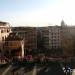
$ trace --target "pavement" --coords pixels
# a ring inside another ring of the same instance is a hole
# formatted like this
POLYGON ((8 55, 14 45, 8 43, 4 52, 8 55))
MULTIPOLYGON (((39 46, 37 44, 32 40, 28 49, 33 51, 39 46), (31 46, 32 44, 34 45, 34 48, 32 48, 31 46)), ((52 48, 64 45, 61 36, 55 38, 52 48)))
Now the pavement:
MULTIPOLYGON (((20 62, 19 63, 15 63, 10 65, 11 64, 4 64, 0 65, 0 75, 12 75, 13 71, 15 74, 17 73, 21 74, 23 71, 25 74, 26 75, 63 75, 64 74, 63 67, 65 67, 67 65, 72 69, 74 69, 75 67, 75 62, 67 63, 40 63, 36 64, 32 63, 33 64, 28 64, 20 62)), ((75 71, 73 71, 71 75, 75 75, 75 71)))
POLYGON ((21 74, 22 72, 26 74, 24 75, 32 75, 34 73, 34 74, 35 75, 36 71, 35 74, 34 72, 35 70, 34 66, 35 68, 35 64, 28 64, 18 63, 14 63, 10 69, 4 74, 7 75, 12 75, 13 71, 15 74, 17 73, 21 74))
POLYGON ((72 74, 73 75, 75 75, 75 69, 72 74))
POLYGON ((0 66, 2 64, 6 64, 7 62, 3 60, 2 63, 0 58, 0 60, 0 66))
POLYGON ((5 75, 7 72, 12 66, 11 64, 7 69, 6 67, 6 70, 0 75, 5 75))

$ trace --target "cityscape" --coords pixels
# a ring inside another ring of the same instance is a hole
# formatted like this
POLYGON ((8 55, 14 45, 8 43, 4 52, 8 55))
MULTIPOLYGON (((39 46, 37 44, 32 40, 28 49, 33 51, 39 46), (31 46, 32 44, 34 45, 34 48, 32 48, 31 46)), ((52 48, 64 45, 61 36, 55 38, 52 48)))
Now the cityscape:
POLYGON ((3 75, 15 75, 12 73, 15 73, 17 75, 17 73, 21 74, 22 73, 26 75, 50 75, 48 74, 57 75, 64 75, 62 74, 66 73, 66 75, 72 75, 73 71, 75 68, 75 37, 75 26, 68 26, 62 19, 60 26, 54 25, 56 26, 39 27, 11 27, 9 23, 5 22, 0 22, 0 73, 3 75), (66 66, 70 67, 70 71, 69 74, 68 74, 66 70, 64 73, 64 69, 66 66))
POLYGON ((75 0, 0 0, 0 75, 75 75, 75 0))

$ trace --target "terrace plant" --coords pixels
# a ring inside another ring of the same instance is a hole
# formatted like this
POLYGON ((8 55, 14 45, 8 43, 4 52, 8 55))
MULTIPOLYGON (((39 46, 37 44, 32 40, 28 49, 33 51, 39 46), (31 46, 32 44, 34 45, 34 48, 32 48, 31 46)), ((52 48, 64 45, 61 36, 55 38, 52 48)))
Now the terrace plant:
POLYGON ((56 54, 51 54, 50 57, 52 58, 56 58, 56 54))
POLYGON ((45 57, 43 53, 37 55, 38 58, 42 58, 45 57))
POLYGON ((17 58, 19 58, 21 56, 20 52, 17 52, 13 55, 17 58))

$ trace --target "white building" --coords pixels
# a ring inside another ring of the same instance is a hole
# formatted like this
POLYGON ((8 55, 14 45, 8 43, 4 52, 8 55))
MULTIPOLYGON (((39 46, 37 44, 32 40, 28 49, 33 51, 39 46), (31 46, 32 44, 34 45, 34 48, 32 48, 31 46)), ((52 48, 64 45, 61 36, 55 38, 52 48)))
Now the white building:
POLYGON ((60 37, 61 32, 60 27, 54 26, 55 27, 51 27, 49 31, 49 40, 50 38, 49 42, 50 48, 60 48, 61 46, 61 35, 60 37))
POLYGON ((4 47, 5 39, 9 34, 11 31, 11 29, 9 23, 5 22, 0 22, 0 59, 1 57, 1 56, 5 54, 5 48, 4 47))
POLYGON ((60 36, 61 32, 60 27, 58 26, 49 26, 51 27, 46 27, 42 28, 42 33, 44 40, 44 45, 46 49, 51 49, 52 48, 56 49, 61 47, 61 34, 60 36))

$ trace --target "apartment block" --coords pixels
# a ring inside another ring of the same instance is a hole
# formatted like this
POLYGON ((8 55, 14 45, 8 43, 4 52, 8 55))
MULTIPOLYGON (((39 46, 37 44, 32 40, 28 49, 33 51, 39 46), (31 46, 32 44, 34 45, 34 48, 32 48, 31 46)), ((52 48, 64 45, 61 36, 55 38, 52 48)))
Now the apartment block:
POLYGON ((53 26, 43 27, 39 28, 41 29, 41 33, 43 41, 44 48, 48 50, 55 49, 53 50, 58 50, 59 48, 60 52, 63 51, 63 54, 70 54, 74 56, 75 56, 75 26, 67 26, 67 24, 65 24, 65 23, 62 19, 61 26, 53 26))
POLYGON ((46 27, 42 28, 42 36, 44 40, 44 47, 47 49, 56 49, 61 48, 61 38, 60 33, 61 31, 59 26, 48 26, 50 27, 46 27))
POLYGON ((35 27, 14 27, 16 28, 12 28, 14 29, 11 31, 16 32, 20 35, 21 35, 21 36, 24 40, 24 48, 25 52, 24 50, 25 54, 27 53, 31 53, 36 51, 37 49, 37 31, 35 27))
POLYGON ((66 27, 61 27, 61 45, 63 49, 63 54, 67 54, 67 53, 72 55, 73 56, 74 55, 75 57, 75 27, 73 26, 74 27, 70 26, 64 26, 66 27))
POLYGON ((5 41, 7 42, 5 42, 5 46, 6 56, 9 57, 14 57, 14 54, 18 52, 21 54, 21 58, 25 57, 24 56, 24 40, 21 38, 23 37, 21 37, 16 33, 10 33, 8 37, 7 37, 5 41))
POLYGON ((3 55, 5 55, 5 45, 4 45, 6 37, 8 37, 9 33, 11 33, 11 28, 9 23, 5 22, 0 22, 0 57, 3 55))

